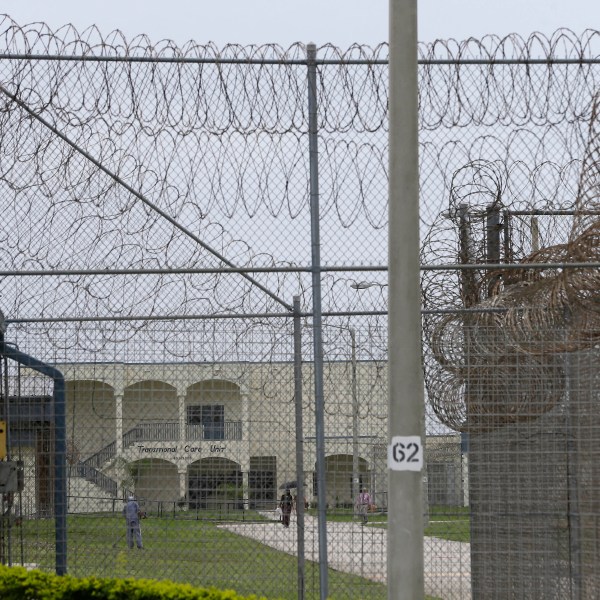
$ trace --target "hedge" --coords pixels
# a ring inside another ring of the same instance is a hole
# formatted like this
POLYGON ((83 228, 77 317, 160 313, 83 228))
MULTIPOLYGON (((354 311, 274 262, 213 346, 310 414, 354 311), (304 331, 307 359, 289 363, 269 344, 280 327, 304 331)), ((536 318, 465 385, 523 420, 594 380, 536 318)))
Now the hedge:
POLYGON ((28 570, 22 567, 8 567, 0 564, 0 599, 5 600, 178 600, 267 600, 263 597, 251 596, 241 596, 232 590, 221 590, 214 588, 196 588, 191 585, 171 582, 129 578, 121 579, 89 577, 78 578, 67 575, 61 576, 36 570, 28 570))

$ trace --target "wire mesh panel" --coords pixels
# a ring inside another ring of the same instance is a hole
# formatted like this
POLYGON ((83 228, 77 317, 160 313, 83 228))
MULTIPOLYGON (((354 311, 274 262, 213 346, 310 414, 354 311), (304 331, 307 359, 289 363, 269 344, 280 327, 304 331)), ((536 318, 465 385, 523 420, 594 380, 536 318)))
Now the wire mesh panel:
MULTIPOLYGON (((598 142, 597 96, 590 99, 589 119, 581 128, 583 142, 577 177, 570 181, 573 191, 571 210, 527 210, 506 204, 498 180, 494 202, 481 206, 459 203, 452 215, 455 225, 455 256, 460 264, 452 293, 446 295, 446 307, 456 302, 454 309, 430 313, 425 318, 430 356, 426 358, 426 380, 429 399, 439 420, 461 434, 462 471, 468 475, 465 497, 469 515, 461 538, 467 542, 471 589, 456 592, 475 598, 595 598, 598 584, 596 528, 587 518, 596 511, 598 487, 593 478, 596 440, 595 377, 591 366, 596 360, 596 313, 591 291, 597 266, 593 238, 597 222, 598 142), (487 269, 469 267, 488 264, 487 269)), ((454 272, 440 275, 432 273, 423 287, 426 300, 433 304, 454 272)), ((434 229, 432 240, 446 235, 434 229)), ((465 188, 473 193, 473 183, 465 188)))
MULTIPOLYGON (((69 574, 169 579, 275 598, 320 598, 325 568, 330 598, 387 598, 387 575, 399 559, 387 556, 388 488, 388 403, 405 399, 388 397, 387 298, 387 47, 318 48, 316 60, 304 48, 185 46, 66 28, 55 33, 40 24, 23 27, 3 18, 0 75, 1 302, 7 325, 3 344, 2 421, 8 434, 5 462, 14 457, 22 480, 16 492, 4 492, 1 530, 2 562, 55 570, 62 551, 69 574), (53 380, 7 359, 15 347, 54 368, 65 380, 65 420, 57 438, 53 380), (57 499, 65 497, 67 546, 62 545, 57 499), (313 77, 316 107, 309 107, 309 71, 313 77), (319 189, 319 215, 314 214, 315 189, 319 189), (62 459, 66 477, 56 476, 62 459), (321 260, 313 263, 318 240, 321 260)), ((423 328, 423 359, 427 401, 423 507, 425 594, 431 598, 593 598, 598 594, 596 358, 597 349, 598 33, 557 32, 551 39, 518 37, 420 46, 419 89, 423 328)))
MULTIPOLYGON (((68 480, 68 571, 77 575, 158 577, 235 589, 247 594, 259 589, 270 597, 295 597, 299 594, 298 537, 302 536, 305 561, 300 584, 309 598, 319 594, 318 555, 316 456, 314 429, 314 395, 311 390, 312 368, 303 372, 304 396, 300 399, 305 428, 299 434, 295 414, 294 362, 288 344, 290 334, 282 331, 282 342, 250 345, 253 354, 261 347, 270 349, 269 361, 228 360, 136 362, 136 346, 122 343, 120 360, 105 362, 59 362, 54 364, 66 378, 66 425, 68 480), (295 440, 301 434, 304 445, 304 471, 297 475, 295 440), (137 521, 130 529, 127 508, 134 501, 137 521), (290 506, 281 499, 290 491, 290 506), (297 527, 300 512, 304 523, 302 530, 297 527), (297 502, 302 488, 302 506, 297 502)), ((333 325, 326 346, 331 349, 325 369, 328 417, 326 475, 331 583, 338 596, 385 597, 385 518, 387 505, 385 460, 386 364, 377 358, 377 349, 362 341, 361 332, 353 332, 354 353, 346 330, 333 325), (358 488, 369 490, 371 498, 363 518, 356 506, 358 488)), ((8 404, 12 451, 24 465, 24 485, 6 523, 12 540, 4 557, 10 563, 53 569, 55 559, 53 529, 53 438, 50 383, 34 395, 33 387, 38 378, 22 370, 10 376, 8 404), (51 414, 47 426, 43 420, 44 412, 51 414)), ((11 327, 20 347, 21 336, 38 351, 48 350, 44 326, 11 327)), ((233 333, 230 320, 210 327, 223 340, 233 333)), ((188 340, 201 344, 202 332, 188 330, 188 340)), ((102 336, 101 326, 86 326, 87 334, 102 336)), ((238 352, 245 344, 238 338, 238 352)))

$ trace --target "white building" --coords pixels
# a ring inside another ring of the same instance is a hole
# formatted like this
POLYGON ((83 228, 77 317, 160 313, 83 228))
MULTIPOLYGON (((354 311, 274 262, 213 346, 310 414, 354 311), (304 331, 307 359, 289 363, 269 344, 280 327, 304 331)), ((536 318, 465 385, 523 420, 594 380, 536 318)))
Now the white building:
MULTIPOLYGON (((293 363, 239 363, 212 364, 192 363, 145 364, 97 363, 56 364, 66 379, 66 412, 69 512, 111 511, 129 490, 151 507, 228 508, 273 508, 287 481, 296 481, 296 413, 293 363)), ((342 361, 325 363, 324 376, 325 408, 325 470, 327 503, 333 506, 352 506, 353 491, 359 486, 368 487, 379 506, 387 506, 387 366, 376 361, 358 361, 355 373, 357 394, 353 396, 352 364, 342 361)), ((38 395, 14 400, 13 438, 25 465, 25 511, 45 514, 52 505, 52 397, 38 395)), ((302 443, 305 498, 310 502, 316 502, 316 456, 314 394, 311 364, 303 366, 302 443)), ((439 441, 432 437, 428 460, 451 465, 455 474, 456 460, 460 460, 460 439, 456 436, 445 436, 443 458, 436 458, 439 441)), ((438 476, 439 469, 428 470, 438 498, 460 494, 456 480, 445 485, 448 475, 438 476)))
MULTIPOLYGON (((231 507, 273 508, 286 483, 296 480, 296 418, 293 363, 162 364, 84 363, 55 365, 66 377, 67 457, 69 468, 69 510, 87 512, 109 507, 130 490, 150 505, 184 505, 196 509, 226 504, 231 507)), ((356 485, 369 486, 380 504, 385 504, 385 449, 387 397, 386 369, 376 362, 358 362, 356 373, 357 397, 352 395, 352 369, 346 361, 325 365, 325 415, 327 504, 352 504, 353 467, 356 463, 356 485)), ((29 405, 46 414, 45 427, 24 418, 12 428, 26 466, 26 504, 39 513, 51 503, 52 463, 49 459, 52 439, 51 396, 29 397, 29 405)), ((304 486, 306 500, 314 502, 316 494, 316 459, 314 395, 311 366, 305 364, 302 401, 304 486)))

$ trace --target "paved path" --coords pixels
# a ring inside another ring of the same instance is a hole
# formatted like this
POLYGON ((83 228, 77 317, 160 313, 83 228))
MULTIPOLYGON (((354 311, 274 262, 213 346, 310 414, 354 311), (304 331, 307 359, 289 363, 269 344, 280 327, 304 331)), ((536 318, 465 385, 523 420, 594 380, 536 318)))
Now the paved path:
MULTIPOLYGON (((327 522, 327 530, 328 562, 330 567, 340 571, 353 573, 372 580, 385 583, 386 579, 387 544, 387 530, 383 528, 351 522, 327 522)), ((445 600, 470 600, 470 549, 468 543, 453 542, 437 538, 425 537, 424 550, 424 573, 426 594, 445 600)), ((266 513, 262 515, 274 520, 258 523, 234 523, 221 525, 226 529, 237 534, 252 538, 266 545, 292 555, 297 555, 297 527, 294 518, 288 530, 275 520, 274 513, 266 513)), ((305 515, 305 556, 307 560, 318 562, 318 537, 317 518, 305 515)))

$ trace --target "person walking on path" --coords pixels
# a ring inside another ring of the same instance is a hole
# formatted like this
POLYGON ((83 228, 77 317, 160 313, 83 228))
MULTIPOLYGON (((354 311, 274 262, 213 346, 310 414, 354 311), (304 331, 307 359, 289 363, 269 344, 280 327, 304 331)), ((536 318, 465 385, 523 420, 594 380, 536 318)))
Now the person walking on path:
POLYGON ((290 516, 292 511, 293 501, 291 494, 289 489, 286 489, 284 494, 281 497, 280 503, 280 507, 282 512, 282 522, 284 527, 289 527, 290 521, 290 516))
POLYGON ((123 514, 126 520, 126 534, 127 544, 130 549, 133 549, 134 537, 136 542, 138 549, 143 549, 140 524, 140 511, 138 503, 135 500, 133 496, 129 496, 127 502, 123 508, 123 514))
POLYGON ((368 522, 368 514, 369 508, 372 502, 371 497, 367 490, 367 488, 363 488, 359 494, 356 500, 356 506, 358 514, 361 516, 363 525, 368 522))

